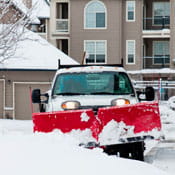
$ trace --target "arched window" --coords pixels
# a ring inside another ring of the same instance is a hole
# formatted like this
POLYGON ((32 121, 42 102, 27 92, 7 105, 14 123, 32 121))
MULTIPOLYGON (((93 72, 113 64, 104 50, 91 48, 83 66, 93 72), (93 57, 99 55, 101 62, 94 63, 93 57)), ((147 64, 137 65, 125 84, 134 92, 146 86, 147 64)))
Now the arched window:
POLYGON ((106 26, 106 9, 105 5, 101 2, 97 0, 94 0, 90 2, 86 5, 85 10, 85 19, 84 17, 85 21, 85 28, 105 28, 106 26))

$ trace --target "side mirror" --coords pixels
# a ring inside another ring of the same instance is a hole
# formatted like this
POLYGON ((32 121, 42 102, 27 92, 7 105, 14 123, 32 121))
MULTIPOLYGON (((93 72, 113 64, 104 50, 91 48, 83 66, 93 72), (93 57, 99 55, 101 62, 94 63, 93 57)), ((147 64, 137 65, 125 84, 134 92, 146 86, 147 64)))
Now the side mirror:
POLYGON ((151 101, 154 100, 155 96, 155 92, 153 87, 149 86, 145 88, 145 96, 147 101, 151 101))
POLYGON ((41 97, 40 99, 41 95, 40 89, 34 89, 32 92, 32 102, 35 103, 41 103, 41 97))

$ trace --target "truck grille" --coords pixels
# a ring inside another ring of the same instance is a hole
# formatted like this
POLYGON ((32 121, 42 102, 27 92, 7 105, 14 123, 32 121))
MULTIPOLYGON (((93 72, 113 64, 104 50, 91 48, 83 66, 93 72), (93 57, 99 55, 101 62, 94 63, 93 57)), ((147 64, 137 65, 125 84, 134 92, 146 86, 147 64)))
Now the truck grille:
POLYGON ((102 106, 80 106, 80 109, 92 109, 94 112, 94 114, 97 114, 99 108, 109 107, 111 105, 106 105, 102 106))

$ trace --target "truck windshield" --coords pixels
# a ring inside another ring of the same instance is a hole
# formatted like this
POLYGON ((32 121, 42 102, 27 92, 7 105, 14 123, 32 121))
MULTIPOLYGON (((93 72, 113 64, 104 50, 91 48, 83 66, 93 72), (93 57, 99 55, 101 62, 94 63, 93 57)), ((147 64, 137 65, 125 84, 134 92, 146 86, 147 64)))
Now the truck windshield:
POLYGON ((94 94, 99 95, 104 94, 118 95, 133 94, 134 92, 133 88, 129 79, 126 73, 122 72, 104 72, 88 73, 84 72, 82 73, 66 73, 58 75, 55 82, 53 90, 52 95, 92 95, 94 94))

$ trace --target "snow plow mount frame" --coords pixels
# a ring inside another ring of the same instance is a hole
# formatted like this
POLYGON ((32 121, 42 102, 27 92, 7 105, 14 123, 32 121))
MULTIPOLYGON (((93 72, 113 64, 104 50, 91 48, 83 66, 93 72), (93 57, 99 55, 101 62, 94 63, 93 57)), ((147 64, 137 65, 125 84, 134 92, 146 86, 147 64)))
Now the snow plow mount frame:
POLYGON ((144 155, 145 145, 144 141, 139 141, 135 142, 131 142, 118 144, 108 145, 104 146, 103 150, 105 150, 103 151, 109 155, 115 155, 119 157, 127 158, 137 160, 144 161, 144 155))
POLYGON ((127 158, 142 161, 144 161, 144 155, 145 145, 144 140, 139 140, 141 141, 134 141, 122 143, 108 145, 104 145, 100 146, 100 145, 94 142, 90 142, 86 144, 81 144, 78 146, 84 146, 82 147, 90 149, 97 148, 102 148, 104 153, 108 154, 109 155, 114 155, 118 157, 127 158))

